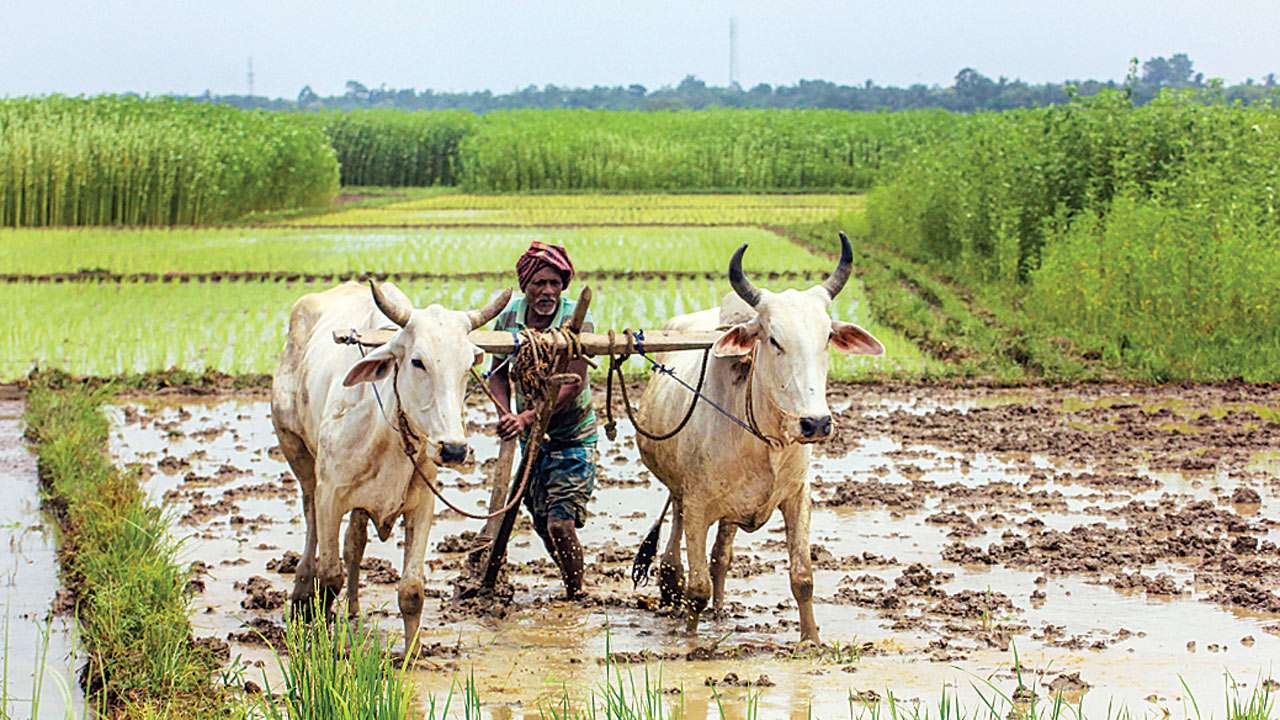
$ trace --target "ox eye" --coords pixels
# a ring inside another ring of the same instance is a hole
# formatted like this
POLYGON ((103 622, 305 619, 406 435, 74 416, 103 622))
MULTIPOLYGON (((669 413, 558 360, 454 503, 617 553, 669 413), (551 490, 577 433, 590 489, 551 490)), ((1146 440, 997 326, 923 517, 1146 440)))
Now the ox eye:
POLYGON ((411 365, 416 368, 420 370, 425 370, 425 366, 423 362, 420 358, 413 358, 411 361, 411 365))
POLYGON ((785 354, 785 350, 773 337, 769 337, 769 341, 778 352, 785 354))

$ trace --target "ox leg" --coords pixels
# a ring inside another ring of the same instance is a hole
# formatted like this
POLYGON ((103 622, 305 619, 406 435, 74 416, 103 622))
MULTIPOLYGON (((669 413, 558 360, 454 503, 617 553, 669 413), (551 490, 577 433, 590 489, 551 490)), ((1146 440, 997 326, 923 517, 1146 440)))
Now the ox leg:
POLYGON ((681 558, 681 546, 683 534, 683 512, 681 500, 673 498, 672 515, 672 524, 668 544, 659 561, 659 569, 660 607, 679 607, 683 599, 684 585, 684 570, 681 558))
POLYGON ((405 523, 406 533, 403 560, 402 579, 398 587, 398 602, 404 627, 405 653, 409 654, 417 638, 425 596, 425 584, 424 569, 428 538, 434 515, 434 497, 420 497, 413 510, 405 513, 405 523))
POLYGON ((710 564, 710 570, 712 582, 712 607, 718 613, 724 610, 724 590, 725 580, 733 560, 733 542, 738 529, 737 525, 722 520, 719 524, 716 539, 713 546, 710 564))
POLYGON ((295 612, 301 613, 303 617, 309 617, 313 609, 316 575, 317 529, 315 507, 315 491, 313 486, 309 489, 303 488, 303 505, 306 528, 306 538, 304 548, 295 572, 295 580, 290 602, 295 612))
POLYGON ((343 557, 346 569, 347 587, 348 616, 353 619, 360 615, 359 596, 360 566, 362 562, 367 542, 367 531, 369 516, 364 510, 356 509, 351 512, 344 542, 343 557))
POLYGON ((786 540, 789 555, 790 581, 792 592, 799 608, 802 641, 819 642, 819 630, 814 618, 812 597, 813 593, 813 575, 809 541, 811 502, 808 491, 802 491, 782 503, 781 508, 784 517, 786 540))
POLYGON ((709 525, 701 508, 696 508, 686 505, 684 509, 684 527, 687 559, 689 571, 684 600, 686 609, 688 613, 686 631, 690 634, 696 633, 699 618, 711 595, 711 581, 708 564, 707 536, 709 525))
POLYGON ((311 611, 315 586, 315 576, 317 533, 315 517, 315 463, 313 457, 300 437, 289 431, 278 431, 280 448, 297 480, 301 491, 306 532, 305 544, 295 572, 295 579, 291 600, 294 610, 305 615, 311 611))
POLYGON ((321 597, 321 603, 326 616, 330 611, 333 601, 340 592, 343 579, 343 570, 339 553, 339 536, 342 518, 345 514, 339 505, 337 493, 332 484, 321 483, 317 489, 316 496, 317 558, 316 579, 321 597))

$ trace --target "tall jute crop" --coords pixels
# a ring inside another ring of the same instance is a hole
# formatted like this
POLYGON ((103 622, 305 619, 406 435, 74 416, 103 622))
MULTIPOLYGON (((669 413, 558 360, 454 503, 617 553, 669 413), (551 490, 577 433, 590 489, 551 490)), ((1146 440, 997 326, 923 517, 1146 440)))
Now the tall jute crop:
POLYGON ((174 225, 224 222, 255 212, 326 204, 338 190, 338 170, 335 155, 322 131, 292 116, 172 99, 144 99, 124 97, 73 98, 54 96, 0 101, 0 226, 99 225, 174 225))

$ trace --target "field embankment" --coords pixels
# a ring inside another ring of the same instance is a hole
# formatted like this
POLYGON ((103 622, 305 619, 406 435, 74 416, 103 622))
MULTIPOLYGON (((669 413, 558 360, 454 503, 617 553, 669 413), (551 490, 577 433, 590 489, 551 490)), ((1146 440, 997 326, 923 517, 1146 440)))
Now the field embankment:
POLYGON ((109 423, 100 410, 110 391, 71 384, 63 388, 58 375, 37 379, 29 388, 26 417, 29 437, 35 442, 49 507, 62 526, 62 574, 64 583, 75 595, 81 642, 89 658, 81 680, 98 712, 121 717, 206 717, 217 715, 222 699, 211 682, 219 664, 210 652, 192 641, 187 613, 190 600, 189 572, 177 563, 177 544, 170 536, 161 509, 147 503, 136 478, 118 468, 106 453, 109 423))
POLYGON ((1024 320, 1026 337, 1061 347, 1067 355, 1092 359, 1129 377, 1153 381, 1242 379, 1256 381, 1280 378, 1280 308, 1275 291, 1280 273, 1280 211, 1275 198, 1280 182, 1280 115, 1269 109, 1206 105, 1172 94, 1136 109, 1121 94, 1106 94, 1060 107, 974 116, 948 141, 906 153, 890 179, 868 196, 868 240, 905 263, 915 263, 993 308, 1005 307, 1024 320))
POLYGON ((338 190, 338 168, 334 153, 321 130, 286 114, 242 111, 230 107, 166 99, 143 99, 123 97, 71 98, 57 96, 0 101, 0 226, 103 225, 181 225, 229 222, 251 213, 327 204, 338 190))

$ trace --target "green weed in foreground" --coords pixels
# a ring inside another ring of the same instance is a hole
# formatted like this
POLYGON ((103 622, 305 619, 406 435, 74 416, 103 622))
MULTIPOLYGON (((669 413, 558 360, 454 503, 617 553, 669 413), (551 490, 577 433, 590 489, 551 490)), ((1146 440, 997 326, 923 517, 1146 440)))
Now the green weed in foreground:
MULTIPOLYGON (((40 627, 40 640, 33 667, 12 668, 12 670, 31 673, 32 683, 29 696, 22 696, 10 682, 11 661, 10 654, 10 615, 6 612, 0 648, 4 653, 0 662, 0 720, 17 720, 22 717, 41 718, 49 715, 41 710, 46 700, 48 688, 45 684, 47 680, 52 682, 64 709, 63 717, 67 720, 75 719, 73 695, 69 684, 72 680, 62 676, 58 671, 48 667, 48 657, 52 628, 46 624, 40 627), (25 715, 14 711, 24 705, 27 711, 25 715)), ((83 716, 88 717, 90 707, 86 703, 83 716)))
POLYGON ((136 478, 118 471, 105 452, 109 423, 100 410, 111 389, 90 390, 76 385, 61 390, 37 381, 28 391, 26 417, 29 437, 36 442, 41 477, 52 508, 62 527, 62 577, 77 594, 80 640, 88 656, 88 694, 92 703, 129 716, 205 717, 218 712, 223 698, 209 683, 217 664, 211 655, 190 642, 188 573, 175 559, 177 548, 159 508, 148 505, 136 478))
POLYGON ((283 687, 268 687, 258 708, 266 720, 399 720, 409 716, 413 698, 412 681, 407 671, 412 655, 398 663, 390 656, 387 642, 375 628, 359 620, 348 620, 342 612, 326 623, 321 602, 317 599, 310 621, 295 615, 287 618, 285 640, 288 658, 276 656, 283 679, 283 687))

